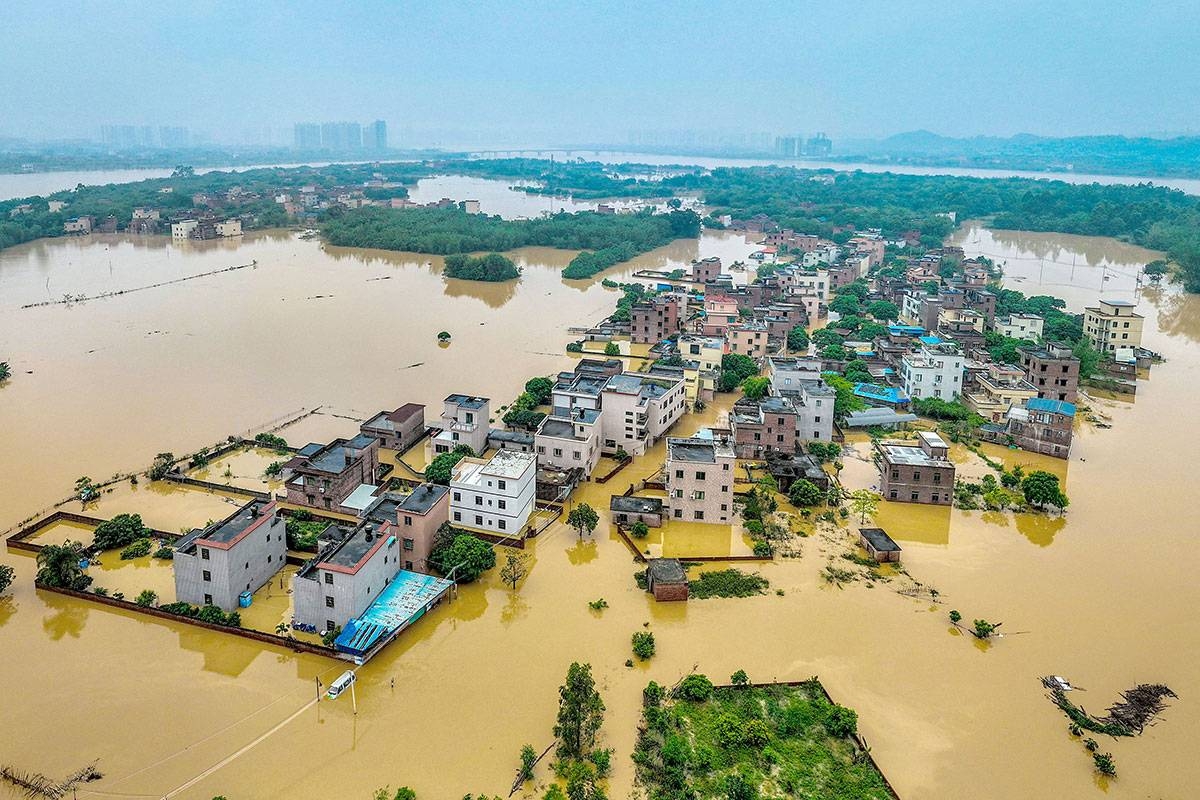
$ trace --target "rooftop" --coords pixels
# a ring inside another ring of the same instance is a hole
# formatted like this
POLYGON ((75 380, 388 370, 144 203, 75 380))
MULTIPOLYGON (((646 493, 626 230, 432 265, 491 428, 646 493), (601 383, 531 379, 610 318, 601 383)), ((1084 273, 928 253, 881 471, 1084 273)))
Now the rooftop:
POLYGON ((583 441, 588 437, 576 436, 575 429, 575 424, 594 424, 599 417, 599 410, 588 410, 588 414, 582 414, 577 418, 565 415, 556 414, 545 418, 537 433, 539 435, 562 439, 573 439, 583 441))
POLYGON ((903 549, 881 528, 860 528, 860 535, 867 541, 876 552, 899 552, 903 549))
POLYGON ((908 396, 899 388, 867 383, 857 383, 853 389, 853 393, 857 396, 889 403, 903 403, 909 400, 908 396))
POLYGON ((910 444, 894 442, 880 443, 879 448, 887 463, 911 466, 948 467, 953 466, 952 462, 942 458, 931 457, 915 443, 910 444))
POLYGON ((718 458, 733 458, 733 452, 728 443, 698 436, 688 438, 668 437, 668 461, 680 461, 692 463, 717 463, 718 458))
POLYGON ((1029 410, 1038 412, 1062 414, 1068 416, 1074 416, 1076 412, 1076 408, 1074 404, 1063 401, 1040 398, 1029 398, 1026 402, 1026 406, 1029 410))
POLYGON ((489 398, 461 395, 463 394, 452 394, 445 397, 445 402, 452 403, 464 408, 473 409, 480 409, 489 402, 489 398))
POLYGON ((663 500, 658 498, 613 495, 610 501, 610 511, 628 513, 661 514, 663 510, 663 500))
MULTIPOLYGON (((357 451, 364 449, 376 441, 373 437, 365 434, 360 434, 351 440, 337 439, 311 453, 301 452, 308 457, 300 466, 314 470, 329 473, 338 474, 345 470, 349 463, 359 456, 357 451)), ((311 445, 303 449, 308 450, 311 445)))
POLYGON ((318 562, 322 565, 342 569, 338 571, 354 572, 361 561, 374 549, 382 545, 385 540, 376 524, 370 521, 363 521, 348 536, 325 553, 318 556, 318 562))
POLYGON ((423 414, 424 406, 420 404, 408 403, 391 412, 381 411, 364 424, 364 428, 387 430, 395 430, 398 425, 408 420, 416 414, 423 414))
POLYGON ((253 500, 225 519, 206 527, 196 539, 217 544, 232 546, 258 524, 269 518, 273 508, 273 501, 265 500, 253 500))
POLYGON ((647 570, 648 576, 654 583, 667 584, 687 584, 687 575, 679 559, 667 558, 649 559, 647 570))
POLYGON ((429 606, 447 592, 452 585, 450 581, 432 576, 401 570, 380 593, 375 600, 360 616, 349 621, 335 643, 339 651, 359 656, 364 655, 381 640, 385 641, 425 613, 429 606))

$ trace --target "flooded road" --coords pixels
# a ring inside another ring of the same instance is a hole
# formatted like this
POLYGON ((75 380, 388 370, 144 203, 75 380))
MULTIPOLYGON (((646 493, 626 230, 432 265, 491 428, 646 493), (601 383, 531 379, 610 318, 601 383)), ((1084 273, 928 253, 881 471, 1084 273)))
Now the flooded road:
MULTIPOLYGON (((344 665, 32 590, 33 559, 4 551, 0 561, 16 566, 19 581, 0 605, 1 762, 58 776, 98 758, 106 779, 79 791, 79 797, 163 796, 236 753, 238 757, 176 796, 190 798, 363 797, 384 784, 412 786, 423 799, 508 792, 522 744, 549 745, 559 685, 571 660, 591 661, 608 710, 602 740, 617 751, 610 796, 628 797, 640 690, 649 679, 670 684, 694 666, 719 680, 742 668, 755 680, 820 678, 836 700, 854 707, 876 760, 904 798, 1182 797, 1200 784, 1194 744, 1200 734, 1200 629, 1193 617, 1200 593, 1186 548, 1196 540, 1188 500, 1197 487, 1191 464, 1200 436, 1186 421, 1200 378, 1200 302, 1169 289, 1142 289, 1136 299, 1146 318, 1145 344, 1168 358, 1139 389, 1136 404, 1098 400, 1113 429, 1081 428, 1069 464, 1058 464, 1072 502, 1066 517, 1049 518, 885 504, 878 520, 902 542, 907 571, 942 594, 941 606, 901 597, 890 584, 830 586, 818 574, 838 550, 823 536, 802 539, 803 558, 764 565, 760 570, 783 595, 656 605, 633 585, 633 557, 603 519, 594 537, 581 542, 564 524, 551 527, 529 547, 534 569, 514 593, 493 573, 423 619, 360 672, 357 717, 344 700, 299 712, 344 665), (1138 738, 1100 744, 1113 753, 1121 778, 1103 785, 1036 678, 1054 672, 1089 689, 1075 700, 1098 713, 1135 682, 1165 682, 1179 693, 1160 723, 1138 738), (1012 634, 984 649, 950 631, 949 608, 999 622, 1012 634), (648 622, 659 644, 653 660, 626 669, 630 635, 648 622), (594 613, 586 604, 603 596, 610 608, 594 613)), ((538 249, 517 251, 525 273, 516 284, 486 285, 443 280, 434 257, 333 248, 270 232, 237 243, 186 245, 113 236, 35 243, 0 253, 0 355, 13 363, 14 379, 0 390, 0 529, 64 496, 81 473, 97 479, 146 465, 160 449, 182 453, 318 405, 328 410, 283 432, 295 442, 350 433, 362 416, 409 401, 433 404, 450 391, 469 391, 507 402, 529 376, 566 367, 567 326, 601 318, 617 297, 594 281, 566 282, 559 273, 572 254, 538 249), (254 259, 258 267, 81 305, 19 310, 21 304, 193 274, 254 259), (435 342, 442 328, 455 337, 447 349, 435 342)), ((963 248, 1006 262, 1009 285, 1035 295, 1040 282, 1079 309, 1114 275, 1146 257, 1110 240, 965 230, 963 248), (1067 295, 1058 272, 1073 260, 1079 288, 1067 295)), ((656 251, 603 276, 617 278, 643 267, 672 268, 698 256, 743 257, 755 248, 736 236, 708 235, 656 251)), ((606 485, 587 484, 576 498, 606 510, 610 494, 659 469, 661 445, 606 485)), ((141 503, 144 487, 120 489, 102 501, 105 514, 141 503)), ((680 436, 722 419, 731 397, 678 426, 680 436)), ((154 524, 171 524, 181 508, 156 495, 148 504, 154 524)), ((182 509, 200 525, 218 501, 203 495, 182 509)))

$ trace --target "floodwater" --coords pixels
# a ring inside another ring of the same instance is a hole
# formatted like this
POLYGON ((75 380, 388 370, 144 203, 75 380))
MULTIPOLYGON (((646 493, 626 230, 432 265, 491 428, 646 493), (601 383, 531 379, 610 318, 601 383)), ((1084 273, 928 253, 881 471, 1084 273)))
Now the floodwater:
MULTIPOLYGON (((633 556, 607 525, 608 496, 660 469, 661 444, 605 485, 587 484, 577 498, 601 509, 602 525, 585 541, 557 523, 530 544, 531 573, 514 593, 490 575, 423 619, 359 673, 357 717, 346 699, 310 707, 317 676, 331 680, 345 665, 32 590, 33 559, 3 551, 18 581, 0 605, 1 763, 58 777, 96 758, 106 779, 79 790, 79 797, 367 797, 377 786, 407 784, 427 799, 508 791, 522 744, 549 745, 559 684, 571 660, 591 662, 608 709, 602 739, 617 752, 610 796, 628 797, 641 687, 650 679, 669 684, 694 666, 720 680, 741 667, 755 680, 820 678, 835 698, 854 707, 876 760, 904 798, 1181 797, 1200 784, 1194 744, 1200 734, 1200 627, 1193 621, 1200 594, 1187 548, 1195 542, 1189 502, 1197 486, 1191 464, 1200 436, 1185 420, 1200 376, 1200 303, 1170 287, 1138 293, 1147 345, 1167 358, 1140 387, 1136 404, 1097 401, 1113 428, 1081 426, 1070 463, 1058 465, 1072 502, 1066 517, 1046 518, 884 504, 878 519, 902 541, 908 573, 942 593, 940 606, 898 595, 900 582, 828 586, 818 574, 846 548, 846 529, 796 540, 804 555, 760 567, 772 590, 760 597, 657 605, 633 585, 633 556), (1076 699, 1098 712, 1136 682, 1164 682, 1180 693, 1160 723, 1138 738, 1101 744, 1114 755, 1121 778, 1103 784, 1036 679, 1053 672, 1089 689, 1076 699), (1003 623, 1008 636, 983 649, 949 630, 948 609, 1003 623), (648 623, 659 644, 655 658, 627 669, 630 635, 648 623), (594 613, 586 604, 603 596, 610 608, 594 613)), ((443 280, 435 257, 325 247, 284 233, 265 233, 236 242, 177 246, 163 240, 98 237, 35 243, 0 253, 0 350, 15 376, 0 392, 0 527, 6 527, 64 496, 81 473, 97 479, 145 466, 158 451, 185 452, 322 407, 283 433, 296 442, 350 433, 363 416, 410 401, 434 404, 451 390, 491 395, 495 408, 515 395, 527 377, 567 367, 567 327, 601 318, 617 297, 592 280, 564 282, 558 272, 572 254, 534 249, 517 252, 525 274, 514 284, 478 285, 443 280), (88 303, 21 310, 24 303, 140 285, 253 260, 257 267, 88 303), (435 339, 443 328, 455 337, 445 349, 435 339)), ((1006 261, 1009 281, 1037 294, 1041 252, 1074 263, 1080 287, 1071 308, 1096 298, 1105 257, 1123 270, 1138 259, 1110 240, 967 232, 966 249, 1006 261)), ((221 495, 147 486, 121 483, 99 502, 99 515, 140 509, 157 528, 202 523, 228 505, 221 495)), ((697 256, 743 257, 755 248, 736 236, 708 235, 656 251, 605 275, 680 265, 697 256)), ((680 435, 721 421, 730 397, 680 421, 680 435)), ((162 566, 127 564, 104 576, 133 586, 162 566)), ((233 457, 214 468, 253 481, 256 464, 233 457)), ((715 527, 700 547, 740 544, 736 533, 715 527)), ((280 612, 274 595, 263 600, 266 619, 280 612)), ((688 549, 668 532, 664 547, 688 549)))

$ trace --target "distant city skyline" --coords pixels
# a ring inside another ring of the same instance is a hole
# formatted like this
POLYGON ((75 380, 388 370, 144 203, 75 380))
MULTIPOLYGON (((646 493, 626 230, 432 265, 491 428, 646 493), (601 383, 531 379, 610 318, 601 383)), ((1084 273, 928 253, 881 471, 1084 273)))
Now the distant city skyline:
POLYGON ((71 26, 63 24, 64 8, 32 0, 13 0, 5 5, 7 40, 0 52, 0 136, 103 141, 102 128, 188 129, 189 138, 216 144, 291 146, 296 123, 314 120, 386 121, 392 147, 468 147, 490 145, 621 144, 639 131, 751 137, 810 136, 823 131, 836 142, 925 129, 947 136, 1182 134, 1195 130, 1200 54, 1191 45, 1200 31, 1200 7, 1195 4, 1103 4, 1071 0, 1046 5, 1023 0, 1008 3, 864 2, 851 12, 829 3, 733 3, 625 5, 366 2, 340 8, 314 2, 241 4, 226 0, 172 7, 80 0, 70 5, 71 26), (148 81, 153 90, 129 91, 130 84, 148 81))

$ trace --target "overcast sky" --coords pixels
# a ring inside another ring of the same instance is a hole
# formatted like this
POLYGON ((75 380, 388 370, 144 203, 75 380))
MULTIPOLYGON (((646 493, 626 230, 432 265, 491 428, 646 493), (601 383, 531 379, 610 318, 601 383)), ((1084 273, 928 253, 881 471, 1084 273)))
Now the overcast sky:
POLYGON ((102 124, 184 125, 211 132, 216 140, 237 140, 269 129, 288 136, 294 121, 386 119, 395 144, 454 144, 471 136, 551 144, 625 141, 630 130, 825 131, 835 138, 877 137, 922 128, 949 135, 1148 133, 1196 131, 1200 91, 1200 2, 1026 2, 1022 0, 850 3, 836 2, 543 2, 531 3, 369 2, 163 2, 4 0, 0 16, 0 136, 95 136, 102 124))

